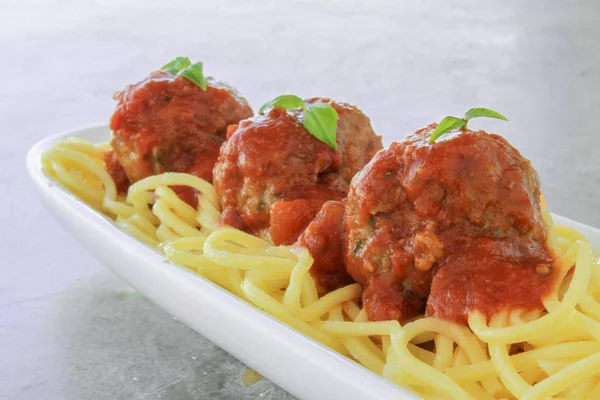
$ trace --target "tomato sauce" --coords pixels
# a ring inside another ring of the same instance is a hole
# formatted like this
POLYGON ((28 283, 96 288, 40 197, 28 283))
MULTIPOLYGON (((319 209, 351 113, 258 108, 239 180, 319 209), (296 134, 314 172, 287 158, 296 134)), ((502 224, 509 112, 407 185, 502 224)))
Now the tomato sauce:
POLYGON ((528 263, 522 264, 495 259, 484 254, 465 254, 449 260, 435 272, 431 286, 431 290, 425 314, 466 324, 468 314, 474 311, 479 311, 488 318, 501 311, 519 309, 526 310, 543 309, 542 299, 548 295, 555 286, 557 276, 548 264, 533 265, 528 263))
POLYGON ((113 151, 108 151, 104 156, 105 167, 107 171, 110 175, 115 183, 117 190, 118 194, 126 194, 130 184, 129 180, 124 170, 113 151))
POLYGON ((324 294, 354 282, 345 269, 343 241, 344 229, 344 203, 336 201, 328 201, 323 206, 315 218, 302 233, 295 245, 308 249, 314 261, 310 271, 320 293, 324 294))

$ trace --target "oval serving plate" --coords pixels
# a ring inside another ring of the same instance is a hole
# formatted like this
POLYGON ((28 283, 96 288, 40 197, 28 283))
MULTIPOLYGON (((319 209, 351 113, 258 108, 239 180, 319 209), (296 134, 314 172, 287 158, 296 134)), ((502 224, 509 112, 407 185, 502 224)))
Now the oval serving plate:
MULTIPOLYGON (((356 363, 298 332, 218 286, 184 268, 168 262, 155 250, 119 229, 111 220, 94 210, 49 179, 41 170, 41 156, 44 151, 66 137, 77 137, 96 143, 106 142, 111 135, 107 126, 96 126, 58 134, 47 138, 34 145, 27 155, 27 166, 30 176, 46 206, 63 227, 103 264, 139 292, 178 319, 275 383, 299 398, 328 400, 333 399, 417 399, 415 395, 377 375, 356 363)), ((587 236, 596 253, 600 248, 600 230, 554 214, 554 222, 574 227, 587 236)))

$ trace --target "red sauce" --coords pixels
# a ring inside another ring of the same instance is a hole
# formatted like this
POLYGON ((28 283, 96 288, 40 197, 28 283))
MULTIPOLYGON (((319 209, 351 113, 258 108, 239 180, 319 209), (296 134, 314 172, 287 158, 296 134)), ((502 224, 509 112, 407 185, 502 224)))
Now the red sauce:
POLYGON ((416 296, 407 296, 398 280, 394 278, 392 274, 379 274, 372 277, 364 288, 363 295, 363 307, 368 313, 370 321, 378 321, 397 320, 406 321, 418 316, 421 312, 424 306, 424 301, 416 296))
POLYGON ((104 156, 105 166, 106 170, 110 175, 115 183, 117 190, 119 194, 126 194, 129 187, 130 183, 124 170, 113 151, 108 151, 104 156))
POLYGON ((169 188, 176 193, 179 198, 192 207, 196 209, 198 204, 197 194, 196 190, 188 186, 173 186, 169 188))
POLYGON ((300 199, 289 201, 278 201, 273 204, 270 215, 270 232, 272 242, 276 245, 291 245, 301 234, 315 217, 323 204, 323 200, 300 199))
POLYGON ((343 241, 344 229, 344 203, 336 201, 327 201, 314 219, 303 232, 294 245, 307 248, 314 260, 310 272, 321 295, 354 282, 345 270, 343 241))
POLYGON ((235 124, 233 125, 229 125, 227 129, 226 138, 227 140, 231 138, 231 137, 235 132, 237 130, 238 126, 239 125, 235 124))
MULTIPOLYGON (((466 324, 468 314, 476 310, 489 317, 501 311, 509 309, 522 309, 526 310, 543 308, 542 299, 549 294, 550 289, 554 287, 556 280, 556 273, 550 274, 551 269, 547 268, 548 274, 541 273, 536 270, 536 266, 529 263, 520 264, 505 261, 490 257, 486 254, 470 253, 454 257, 448 260, 435 272, 431 286, 431 291, 427 305, 426 314, 466 324)), ((545 271, 547 267, 542 263, 538 269, 545 271)))

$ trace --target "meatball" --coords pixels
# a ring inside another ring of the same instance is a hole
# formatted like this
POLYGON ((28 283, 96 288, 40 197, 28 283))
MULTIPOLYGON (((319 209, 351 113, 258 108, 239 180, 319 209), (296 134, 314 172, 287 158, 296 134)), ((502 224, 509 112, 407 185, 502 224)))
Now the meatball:
POLYGON ((118 193, 122 194, 126 193, 130 185, 128 178, 114 151, 110 150, 104 154, 104 160, 105 166, 107 171, 113 179, 118 193))
POLYGON ((310 272, 316 283, 319 293, 324 294, 354 282, 347 272, 344 263, 344 249, 343 244, 345 209, 343 202, 333 201, 327 201, 314 219, 302 233, 294 245, 306 248, 314 259, 310 272))
POLYGON ((134 85, 130 85, 116 95, 117 107, 112 117, 110 126, 113 132, 111 143, 113 149, 128 178, 132 183, 151 175, 167 172, 184 172, 191 173, 210 182, 212 181, 212 169, 218 157, 219 149, 224 140, 228 126, 253 115, 252 111, 246 101, 233 88, 207 77, 207 89, 204 91, 193 82, 182 76, 176 76, 164 71, 152 72, 149 77, 134 85))
POLYGON ((381 137, 376 135, 371 127, 369 118, 356 107, 322 98, 311 98, 305 103, 330 102, 339 115, 337 130, 337 152, 308 132, 300 122, 301 110, 272 109, 266 114, 242 121, 221 149, 219 158, 214 169, 214 184, 223 208, 221 222, 270 239, 276 244, 292 244, 320 209, 326 200, 340 200, 345 197, 350 180, 373 156, 382 146, 381 137))
POLYGON ((470 311, 477 310, 489 315, 505 306, 526 308, 541 307, 541 298, 553 282, 550 264, 554 255, 547 243, 548 227, 542 216, 539 176, 528 161, 501 136, 465 129, 452 131, 431 144, 427 141, 437 125, 433 124, 418 131, 378 154, 352 181, 346 203, 346 267, 351 276, 364 286, 363 304, 371 320, 395 319, 403 322, 425 311, 432 315, 464 323, 470 311), (503 302, 498 302, 498 296, 503 297, 503 302), (549 268, 537 268, 542 264, 549 268))

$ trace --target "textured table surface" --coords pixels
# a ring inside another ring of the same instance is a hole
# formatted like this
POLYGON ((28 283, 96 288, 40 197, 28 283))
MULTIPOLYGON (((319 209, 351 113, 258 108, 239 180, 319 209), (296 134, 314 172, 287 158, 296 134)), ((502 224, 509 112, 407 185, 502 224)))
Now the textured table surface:
POLYGON ((277 94, 325 95, 357 104, 366 112, 387 143, 448 114, 459 114, 471 106, 487 106, 505 113, 512 121, 475 121, 471 125, 502 133, 532 161, 542 177, 545 194, 552 211, 600 227, 600 137, 598 130, 600 104, 600 1, 584 1, 430 2, 370 1, 182 1, 57 0, 40 2, 3 0, 0 5, 0 137, 0 399, 284 399, 293 397, 265 380, 247 388, 241 381, 245 366, 128 288, 79 247, 42 208, 23 168, 26 149, 46 135, 107 120, 114 106, 111 96, 114 91, 140 78, 174 56, 185 55, 205 61, 205 71, 237 86, 255 108, 277 94))

